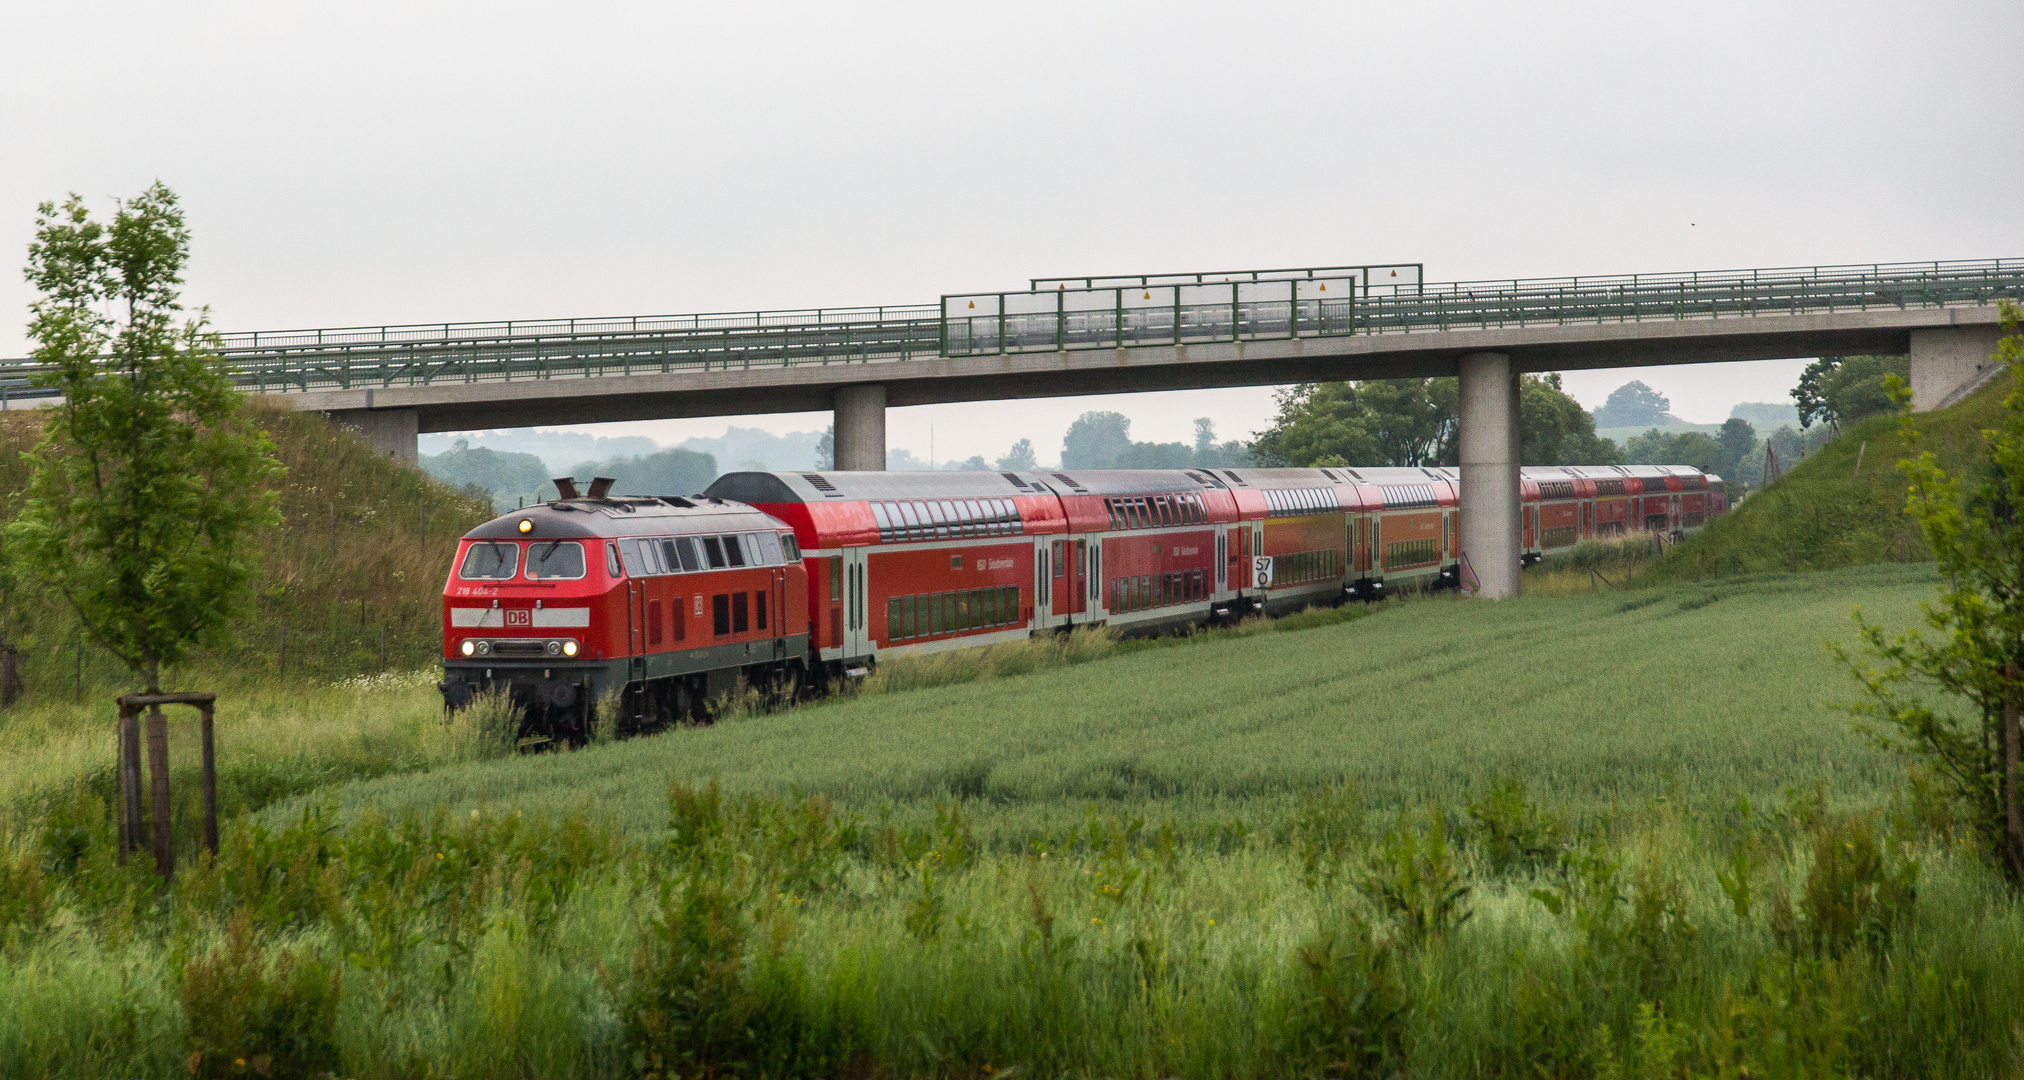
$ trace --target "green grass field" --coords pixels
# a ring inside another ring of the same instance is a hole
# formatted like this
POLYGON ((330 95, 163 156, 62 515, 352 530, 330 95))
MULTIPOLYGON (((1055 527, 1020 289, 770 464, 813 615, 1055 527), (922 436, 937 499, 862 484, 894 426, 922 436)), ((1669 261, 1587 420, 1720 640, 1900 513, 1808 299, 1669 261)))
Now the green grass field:
POLYGON ((166 894, 114 860, 101 794, 75 786, 111 748, 63 737, 54 717, 13 750, 14 798, 34 803, 0 853, 0 1075, 479 1077, 778 1076, 1004 1077, 2019 1075, 2024 914, 1941 811, 1904 791, 1901 766, 1872 749, 1828 703, 1850 688, 1821 643, 1846 633, 1849 608, 1904 626, 1933 587, 1927 567, 1886 566, 1484 603, 1435 596, 1151 643, 1085 638, 891 667, 858 697, 583 750, 489 760, 478 735, 428 718, 430 690, 411 680, 320 691, 294 737, 272 738, 288 710, 272 699, 220 721, 228 770, 293 780, 241 787, 240 806, 280 799, 227 827, 225 857, 188 867, 166 894))
POLYGON ((1825 785, 1836 804, 1876 804, 1900 773, 1827 706, 1851 688, 1821 643, 1848 634, 1853 604, 1888 624, 1909 625, 1930 573, 1917 565, 1482 604, 1442 595, 1395 605, 1367 618, 1317 629, 1189 642, 1027 676, 846 700, 568 754, 469 765, 348 785, 329 795, 346 811, 447 805, 458 814, 480 806, 551 813, 582 807, 648 833, 663 827, 669 778, 764 794, 821 793, 862 815, 889 810, 916 821, 950 796, 971 800, 979 828, 1005 837, 1081 819, 1087 807, 1191 824, 1274 819, 1306 788, 1348 778, 1382 811, 1435 799, 1456 806, 1507 774, 1584 818, 1664 796, 1713 807, 1743 795, 1764 804, 1790 787, 1825 785))

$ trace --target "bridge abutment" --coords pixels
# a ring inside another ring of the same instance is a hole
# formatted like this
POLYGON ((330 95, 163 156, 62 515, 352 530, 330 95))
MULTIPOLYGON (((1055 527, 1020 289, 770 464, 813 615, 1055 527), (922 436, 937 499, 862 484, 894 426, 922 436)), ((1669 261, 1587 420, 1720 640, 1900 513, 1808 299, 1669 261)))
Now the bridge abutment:
POLYGON ((835 391, 833 440, 834 468, 840 471, 884 471, 886 467, 885 387, 881 384, 861 384, 840 387, 835 391))
POLYGON ((1459 393, 1460 527, 1462 554, 1477 582, 1477 596, 1492 598, 1519 596, 1521 547, 1519 457, 1519 376, 1508 354, 1481 351, 1463 356, 1459 362, 1459 393))
POLYGON ((1931 328, 1915 328, 1910 331, 1909 369, 1914 411, 1928 411, 1948 405, 1983 383, 1999 365, 1992 358, 2002 333, 2000 325, 1971 325, 1931 328))
POLYGON ((326 415, 331 423, 356 430, 365 440, 376 448, 410 463, 418 462, 418 443, 419 411, 411 408, 330 411, 326 415))

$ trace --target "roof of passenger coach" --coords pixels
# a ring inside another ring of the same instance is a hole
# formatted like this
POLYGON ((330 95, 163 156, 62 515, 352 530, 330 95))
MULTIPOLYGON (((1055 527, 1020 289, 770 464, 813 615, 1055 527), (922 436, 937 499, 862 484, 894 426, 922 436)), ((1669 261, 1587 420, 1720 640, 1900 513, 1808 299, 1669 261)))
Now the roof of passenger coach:
POLYGON ((701 497, 691 498, 663 496, 559 500, 529 506, 487 521, 464 534, 467 539, 551 539, 559 537, 617 537, 786 528, 782 522, 746 503, 701 497), (521 521, 532 522, 532 528, 522 532, 521 521))
POLYGON ((718 477, 705 491, 706 495, 756 504, 803 503, 817 504, 841 500, 871 501, 928 498, 956 498, 1046 496, 1055 493, 1044 481, 1047 474, 1037 472, 923 471, 731 472, 718 477))
POLYGON ((867 545, 881 542, 881 532, 871 504, 882 502, 1005 499, 1016 509, 1024 534, 1059 532, 1067 527, 1057 490, 1042 480, 1045 474, 1034 472, 921 471, 887 472, 838 471, 779 473, 739 472, 719 476, 706 491, 708 495, 776 507, 781 517, 794 528, 804 551, 827 550, 836 545, 867 545))

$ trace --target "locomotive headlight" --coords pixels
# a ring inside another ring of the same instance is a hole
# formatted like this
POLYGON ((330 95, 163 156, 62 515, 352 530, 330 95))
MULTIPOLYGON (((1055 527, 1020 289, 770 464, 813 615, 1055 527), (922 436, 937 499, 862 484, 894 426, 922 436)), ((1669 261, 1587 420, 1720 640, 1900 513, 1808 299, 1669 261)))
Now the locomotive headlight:
POLYGON ((518 524, 518 531, 523 534, 531 532, 533 528, 533 521, 526 519, 522 519, 518 524))
POLYGON ((567 657, 573 657, 577 655, 578 651, 578 643, 574 640, 567 640, 562 643, 562 652, 567 657))
POLYGON ((461 644, 460 648, 461 654, 467 657, 473 656, 477 648, 473 639, 465 639, 461 644))

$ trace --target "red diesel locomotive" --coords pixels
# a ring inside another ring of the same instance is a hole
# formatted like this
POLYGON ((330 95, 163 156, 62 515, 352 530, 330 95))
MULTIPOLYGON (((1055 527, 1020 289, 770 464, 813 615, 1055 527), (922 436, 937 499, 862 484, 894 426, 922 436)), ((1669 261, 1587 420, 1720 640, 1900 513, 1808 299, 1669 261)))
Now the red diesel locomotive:
MULTIPOLYGON (((1144 632, 1460 581, 1458 469, 1434 467, 1006 472, 727 473, 699 497, 608 497, 611 481, 600 477, 582 499, 565 479, 561 499, 497 518, 466 535, 445 591, 443 694, 453 708, 486 686, 509 691, 533 728, 565 737, 582 737, 600 700, 612 699, 628 728, 705 715, 707 701, 744 683, 799 691, 807 681, 861 673, 881 657, 968 647, 1091 623, 1144 632)), ((1721 479, 1684 466, 1532 467, 1521 470, 1522 560, 1528 563, 1584 540, 1641 531, 1688 533, 1728 508, 1721 479)))

